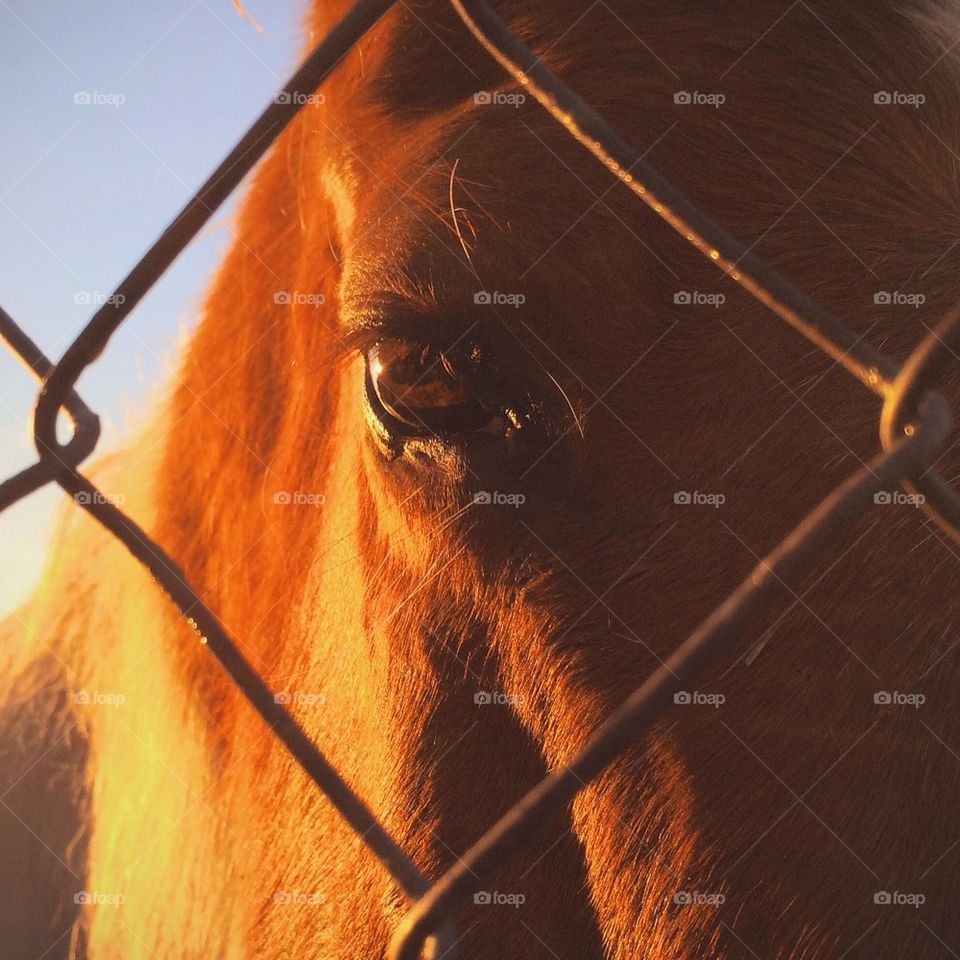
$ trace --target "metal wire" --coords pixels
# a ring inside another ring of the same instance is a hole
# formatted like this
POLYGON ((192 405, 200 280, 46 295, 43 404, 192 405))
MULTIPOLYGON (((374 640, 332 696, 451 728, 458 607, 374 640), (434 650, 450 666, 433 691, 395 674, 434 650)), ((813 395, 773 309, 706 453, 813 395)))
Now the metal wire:
MULTIPOLYGON (((114 536, 147 568, 230 676, 233 682, 302 768, 392 876, 410 901, 419 897, 429 888, 429 882, 377 819, 321 753, 251 665, 214 614, 191 587, 175 563, 150 536, 75 469, 94 450, 99 434, 99 421, 75 392, 74 385, 81 374, 102 352, 123 321, 262 156, 307 101, 301 94, 314 91, 370 28, 394 5, 393 0, 361 0, 316 48, 223 161, 100 308, 54 366, 5 311, 0 311, 0 333, 11 349, 43 383, 34 414, 34 437, 40 460, 0 486, 0 510, 54 480, 114 536), (66 410, 75 429, 70 442, 61 446, 55 434, 60 407, 66 410)), ((439 954, 447 953, 456 936, 451 926, 441 926, 432 948, 439 954)))
POLYGON ((910 437, 902 438, 889 450, 877 456, 827 497, 805 520, 760 562, 736 590, 651 675, 590 738, 569 764, 547 776, 480 838, 410 911, 396 933, 389 956, 393 960, 417 960, 424 939, 440 920, 481 884, 491 871, 517 852, 545 818, 571 801, 655 721, 674 696, 738 640, 742 640, 747 628, 784 590, 784 584, 807 571, 825 548, 873 503, 873 495, 899 479, 921 471, 948 435, 953 419, 942 397, 932 395, 910 437))
MULTIPOLYGON (((52 450, 45 448, 45 457, 0 484, 0 511, 55 479, 59 468, 77 465, 94 451, 100 432, 99 418, 86 405, 72 388, 65 398, 64 406, 75 432, 68 445, 52 450)), ((19 328, 6 311, 0 308, 0 334, 11 350, 40 381, 48 376, 54 366, 27 334, 19 328)))
POLYGON ((390 874, 413 904, 389 947, 391 960, 417 960, 426 944, 429 956, 456 957, 456 935, 449 916, 476 884, 521 847, 548 814, 568 804, 655 721, 673 694, 724 652, 765 612, 784 584, 809 567, 871 503, 873 494, 895 482, 926 497, 922 506, 949 535, 960 541, 960 497, 931 467, 953 424, 950 409, 935 388, 960 344, 960 307, 955 308, 929 333, 901 367, 869 346, 843 323, 783 278, 702 212, 630 146, 586 103, 535 58, 484 0, 450 0, 468 30, 503 68, 616 177, 717 266, 881 397, 880 436, 883 452, 830 494, 591 736, 569 765, 551 773, 493 826, 432 885, 312 742, 242 654, 223 625, 190 586, 171 556, 76 469, 96 449, 100 421, 73 389, 80 375, 102 352, 123 321, 299 111, 311 94, 396 0, 360 0, 307 59, 268 107, 75 339, 54 366, 8 314, 0 309, 0 337, 43 383, 34 414, 34 437, 39 460, 0 485, 0 511, 48 483, 56 482, 130 551, 151 573, 267 725, 390 874), (73 424, 73 437, 62 445, 55 434, 61 408, 73 424))
MULTIPOLYGON (((615 132, 596 111, 552 73, 511 31, 484 0, 450 0, 454 8, 481 45, 579 142, 664 220, 726 274, 880 396, 885 399, 898 372, 897 364, 871 347, 851 329, 754 255, 750 249, 714 222, 615 132)), ((923 508, 952 538, 960 542, 960 496, 930 468, 921 482, 928 496, 923 508)))
POLYGON ((217 168, 98 310, 44 381, 34 414, 34 436, 41 459, 57 448, 56 423, 58 412, 81 374, 103 351, 112 335, 144 296, 264 154, 304 105, 303 93, 312 93, 377 21, 394 5, 394 0, 358 0, 349 13, 316 48, 217 168))

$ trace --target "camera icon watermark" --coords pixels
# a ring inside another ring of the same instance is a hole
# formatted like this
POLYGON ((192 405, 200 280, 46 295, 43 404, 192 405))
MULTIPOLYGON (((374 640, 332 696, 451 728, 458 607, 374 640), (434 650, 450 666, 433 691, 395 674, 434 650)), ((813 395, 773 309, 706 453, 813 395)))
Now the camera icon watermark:
POLYGON ((317 92, 307 93, 300 91, 282 91, 274 95, 273 102, 277 104, 288 104, 301 106, 306 105, 319 105, 324 103, 326 98, 324 94, 317 92))
POLYGON ((98 291, 90 291, 83 290, 79 291, 75 291, 73 297, 73 302, 78 305, 94 305, 98 306, 107 305, 118 307, 125 303, 126 299, 125 294, 115 293, 105 293, 98 291))
POLYGON ((909 706, 916 709, 923 705, 926 701, 926 696, 921 693, 908 693, 897 691, 879 691, 874 693, 873 700, 875 705, 892 706, 909 706))
POLYGON ((479 91, 474 94, 474 103, 478 105, 501 105, 510 106, 516 108, 523 104, 527 98, 525 94, 521 93, 508 93, 497 91, 479 91))
POLYGON ((907 893, 896 891, 879 891, 874 893, 873 898, 874 905, 893 906, 911 906, 916 909, 925 903, 926 899, 925 895, 921 893, 907 893))
POLYGON ((526 898, 524 894, 518 893, 504 893, 497 891, 479 891, 474 894, 473 901, 475 905, 506 905, 518 908, 526 902, 526 898))
POLYGON ((711 507, 717 509, 726 502, 726 498, 724 494, 720 493, 708 493, 697 491, 676 491, 673 496, 673 502, 677 505, 702 505, 711 507))
POLYGON ((518 694, 512 694, 494 691, 479 691, 474 694, 473 698, 476 705, 504 705, 513 706, 523 703, 523 696, 518 694))
POLYGON ((121 693, 108 693, 95 690, 89 690, 83 689, 72 693, 71 700, 74 704, 84 706, 109 706, 118 707, 122 705, 126 702, 126 696, 121 693))
POLYGON ((273 503, 277 505, 308 506, 318 508, 324 505, 325 501, 325 495, 320 493, 297 491, 276 491, 273 496, 273 503))
POLYGON ((901 490, 895 490, 891 491, 876 491, 873 498, 875 505, 911 506, 917 508, 926 502, 925 495, 918 493, 907 493, 901 490))
POLYGON ((116 109, 122 106, 126 101, 126 96, 121 93, 113 93, 98 91, 76 91, 73 95, 73 104, 81 106, 108 106, 116 109))
POLYGON ((909 306, 916 309, 926 302, 926 296, 921 293, 911 293, 900 291, 875 291, 872 302, 876 305, 909 306))
POLYGON ((696 105, 709 106, 718 108, 726 102, 726 97, 723 93, 715 92, 687 91, 678 91, 673 94, 673 103, 680 105, 696 105))
POLYGON ((274 694, 273 698, 275 703, 281 705, 293 705, 314 706, 323 705, 327 702, 325 695, 321 693, 297 691, 279 691, 274 694))
POLYGON ((498 491, 478 491, 473 494, 472 501, 473 505, 484 505, 509 506, 516 509, 523 505, 526 501, 526 495, 522 493, 510 493, 498 491))
POLYGON ((906 93, 898 91, 876 91, 873 96, 873 102, 878 105, 893 105, 908 106, 916 109, 923 105, 926 101, 925 95, 920 93, 906 93))
POLYGON ((278 305, 303 305, 317 307, 324 304, 326 300, 325 294, 318 292, 284 291, 276 291, 273 295, 273 302, 278 305))
POLYGON ((120 893, 105 893, 97 891, 79 891, 74 894, 73 899, 74 904, 84 906, 107 906, 120 907, 125 902, 126 898, 124 894, 120 893))
POLYGON ((724 694, 718 693, 703 693, 699 691, 679 691, 674 693, 673 700, 674 704, 681 705, 703 705, 718 708, 726 702, 726 698, 724 694))
POLYGON ((682 906, 688 906, 692 905, 701 906, 710 906, 717 907, 723 905, 727 899, 723 893, 708 893, 696 891, 679 891, 673 895, 673 900, 674 904, 682 906))
POLYGON ((312 906, 322 904, 326 902, 326 898, 325 894, 316 892, 310 893, 298 891, 277 891, 273 897, 273 904, 283 906, 312 906))
POLYGON ((678 305, 703 306, 710 306, 716 309, 723 305, 726 300, 726 296, 721 293, 706 293, 699 291, 676 291, 673 296, 673 304, 678 305))
POLYGON ((126 501, 126 496, 121 493, 103 493, 99 491, 80 491, 73 495, 74 502, 80 506, 99 505, 123 505, 126 501))
POLYGON ((507 293, 496 291, 479 291, 474 294, 474 304, 480 305, 510 306, 516 309, 523 305, 526 301, 526 296, 521 293, 507 293))

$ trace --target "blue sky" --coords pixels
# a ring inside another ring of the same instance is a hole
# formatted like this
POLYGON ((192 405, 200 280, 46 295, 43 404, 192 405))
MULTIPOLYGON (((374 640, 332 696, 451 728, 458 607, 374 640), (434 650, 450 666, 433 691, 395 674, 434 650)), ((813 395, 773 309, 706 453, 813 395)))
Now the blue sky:
MULTIPOLYGON (((59 357, 89 318, 96 297, 108 295, 280 87, 300 56, 304 2, 245 2, 260 31, 227 0, 170 0, 134 3, 104 0, 67 4, 59 0, 0 0, 0 71, 3 75, 0 122, 6 148, 0 152, 0 303, 52 359, 59 357)), ((105 354, 80 380, 80 393, 102 420, 101 451, 117 447, 135 428, 168 378, 178 345, 196 321, 199 301, 230 241, 235 197, 200 235, 122 327, 105 354)), ((39 577, 62 493, 48 488, 0 514, 0 614, 25 599, 39 577)), ((0 475, 5 477, 27 465, 35 457, 28 429, 37 386, 22 366, 0 345, 0 475)))

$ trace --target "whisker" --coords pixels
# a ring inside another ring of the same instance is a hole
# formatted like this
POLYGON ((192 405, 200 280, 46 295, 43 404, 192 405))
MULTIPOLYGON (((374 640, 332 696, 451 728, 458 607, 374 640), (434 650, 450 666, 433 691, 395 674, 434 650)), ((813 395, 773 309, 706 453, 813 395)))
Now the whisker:
POLYGON ((457 216, 457 209, 455 205, 454 193, 456 170, 459 163, 459 158, 457 158, 452 165, 449 181, 449 204, 455 233, 463 250, 468 263, 473 266, 471 255, 461 229, 457 216))
POLYGON ((560 392, 567 404, 570 410, 578 431, 582 439, 585 439, 585 433, 580 419, 568 395, 561 385, 549 371, 544 368, 544 371, 560 392))

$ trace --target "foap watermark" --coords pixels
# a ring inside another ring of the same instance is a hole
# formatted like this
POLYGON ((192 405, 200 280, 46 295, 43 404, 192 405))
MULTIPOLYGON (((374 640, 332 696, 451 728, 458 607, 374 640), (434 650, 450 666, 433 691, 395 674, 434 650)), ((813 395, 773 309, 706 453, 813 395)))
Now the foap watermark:
POLYGON ((715 92, 687 91, 679 91, 674 93, 673 98, 674 103, 680 105, 694 105, 709 106, 717 108, 726 103, 726 97, 723 93, 715 92))
POLYGON ((921 93, 909 93, 898 91, 878 91, 874 93, 873 100, 875 104, 882 105, 892 105, 909 106, 915 109, 923 105, 926 101, 925 95, 921 93))
POLYGON ((109 693, 95 690, 91 691, 83 689, 73 693, 71 699, 74 704, 88 706, 108 706, 117 707, 123 705, 127 699, 123 693, 109 693))
POLYGON ((327 898, 325 894, 316 892, 310 893, 299 891, 277 891, 273 897, 273 903, 277 905, 288 906, 313 906, 325 903, 327 898))
POLYGON ((925 895, 921 893, 908 893, 896 891, 879 891, 873 894, 873 901, 875 905, 892 906, 910 906, 916 909, 925 903, 926 899, 925 895))
POLYGON ((912 293, 896 290, 898 291, 875 291, 873 298, 874 305, 907 306, 913 307, 915 310, 926 302, 926 298, 924 294, 920 293, 912 293))
POLYGON ((921 693, 910 693, 898 691, 879 691, 874 693, 873 700, 875 705, 894 706, 909 706, 916 709, 923 705, 926 701, 926 696, 921 693))
POLYGON ((679 691, 674 694, 673 702, 678 705, 697 705, 710 706, 717 708, 726 702, 726 698, 724 694, 720 693, 705 693, 698 691, 679 691))
POLYGON ((314 706, 326 704, 326 699, 325 695, 321 693, 301 691, 279 691, 274 694, 274 702, 278 704, 285 705, 314 706))
POLYGON ((707 293, 699 291, 676 291, 673 296, 674 305, 704 306, 710 306, 716 309, 723 305, 727 299, 723 293, 707 293))
POLYGON ((510 493, 498 491, 478 491, 473 495, 472 502, 476 505, 484 505, 507 506, 518 508, 526 502, 526 496, 521 493, 510 493))
POLYGON ((479 905, 506 905, 518 908, 526 902, 526 898, 524 894, 520 893, 507 893, 496 891, 479 891, 474 894, 474 904, 479 905))
POLYGON ((120 893, 106 893, 98 891, 80 891, 75 893, 73 899, 75 904, 80 905, 110 906, 119 907, 124 903, 126 898, 124 894, 120 893))
POLYGON ((325 502, 325 495, 321 493, 317 493, 300 491, 278 491, 274 493, 273 500, 274 504, 279 505, 308 506, 316 508, 322 506, 325 502))
POLYGON ((874 495, 874 503, 878 505, 890 505, 919 507, 927 501, 925 495, 918 493, 907 493, 901 490, 896 490, 892 491, 877 491, 874 495))
POLYGON ((273 296, 274 303, 280 305, 302 305, 316 307, 325 304, 325 294, 317 292, 285 291, 276 291, 273 296))
POLYGON ((676 491, 673 496, 673 502, 677 505, 702 505, 712 507, 716 509, 723 505, 726 501, 725 495, 721 493, 708 493, 697 491, 676 491))
POLYGON ((474 103, 480 105, 499 105, 510 106, 516 108, 523 104, 527 99, 525 94, 521 93, 508 93, 497 91, 479 91, 474 94, 474 103))
POLYGON ((478 305, 495 305, 510 306, 514 308, 518 308, 526 302, 526 296, 521 293, 508 293, 497 291, 479 291, 474 294, 474 303, 478 305))
POLYGON ((119 306, 125 303, 126 299, 125 294, 115 293, 106 293, 98 291, 76 291, 73 296, 73 303, 80 305, 93 305, 100 306, 104 305, 119 306))
POLYGON ((73 96, 73 103, 76 105, 87 106, 108 106, 116 109, 123 105, 126 101, 126 97, 123 93, 114 92, 92 91, 76 91, 73 96))
POLYGON ((512 694, 495 691, 479 691, 474 694, 474 703, 478 705, 518 705, 523 703, 523 696, 518 694, 512 694))
POLYGON ((273 102, 279 104, 312 105, 324 104, 326 98, 324 94, 316 92, 307 93, 300 91, 282 91, 274 95, 273 102))
POLYGON ((726 899, 724 894, 720 893, 710 893, 695 891, 679 891, 673 895, 673 900, 674 904, 684 906, 694 905, 697 906, 712 906, 717 907, 723 905, 726 899))
POLYGON ((120 493, 103 493, 99 491, 78 491, 73 497, 75 502, 79 505, 121 505, 126 502, 126 498, 124 494, 120 493))

